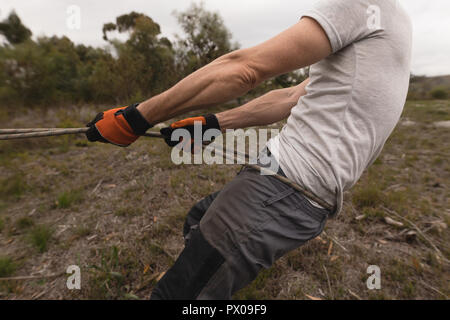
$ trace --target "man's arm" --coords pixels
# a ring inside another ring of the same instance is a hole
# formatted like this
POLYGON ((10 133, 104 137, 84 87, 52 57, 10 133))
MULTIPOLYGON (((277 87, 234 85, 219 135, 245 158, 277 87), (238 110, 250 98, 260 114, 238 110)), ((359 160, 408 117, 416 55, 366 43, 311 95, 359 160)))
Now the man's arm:
POLYGON ((309 78, 297 86, 288 88, 270 91, 270 92, 260 97, 255 99, 240 107, 225 111, 216 115, 222 130, 245 128, 255 126, 262 126, 271 124, 287 118, 290 114, 292 108, 297 104, 300 97, 306 94, 305 88, 309 82, 309 78))
POLYGON ((255 47, 235 51, 217 59, 208 65, 198 70, 167 91, 140 104, 137 108, 147 121, 152 125, 172 118, 178 115, 201 108, 205 108, 229 101, 244 94, 265 80, 315 63, 328 56, 332 52, 330 43, 324 31, 315 20, 308 18, 303 18, 295 25, 273 38, 255 47))
POLYGON ((178 115, 198 109, 205 108, 231 100, 244 94, 265 80, 312 64, 321 60, 332 53, 331 45, 325 32, 317 22, 310 18, 303 18, 295 25, 273 38, 255 47, 236 51, 219 58, 184 79, 170 89, 138 105, 132 105, 127 107, 108 110, 100 113, 88 124, 89 128, 86 134, 89 141, 97 141, 111 143, 125 147, 130 145, 155 124, 168 120, 178 115))

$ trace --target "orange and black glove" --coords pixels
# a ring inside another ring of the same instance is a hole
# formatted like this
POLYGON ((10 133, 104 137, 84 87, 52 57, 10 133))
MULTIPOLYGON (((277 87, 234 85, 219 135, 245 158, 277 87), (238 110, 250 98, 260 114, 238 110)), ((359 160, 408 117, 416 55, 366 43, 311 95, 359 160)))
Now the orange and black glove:
POLYGON ((212 129, 221 130, 219 122, 217 118, 214 114, 209 114, 204 116, 190 118, 181 120, 171 124, 170 126, 162 129, 160 131, 164 138, 167 144, 171 147, 177 146, 182 141, 181 137, 179 141, 172 141, 172 135, 175 130, 179 129, 183 129, 187 130, 190 134, 191 139, 184 143, 191 143, 191 150, 194 150, 195 145, 201 145, 205 142, 212 142, 214 139, 207 141, 203 139, 204 134, 207 130, 212 129), (201 123, 201 133, 202 141, 195 141, 194 128, 194 123, 201 123))
POLYGON ((127 107, 113 109, 97 114, 94 120, 87 124, 88 130, 86 134, 88 140, 92 142, 97 142, 110 143, 118 146, 125 147, 129 146, 141 136, 145 134, 147 130, 152 127, 137 109, 138 103, 127 107))

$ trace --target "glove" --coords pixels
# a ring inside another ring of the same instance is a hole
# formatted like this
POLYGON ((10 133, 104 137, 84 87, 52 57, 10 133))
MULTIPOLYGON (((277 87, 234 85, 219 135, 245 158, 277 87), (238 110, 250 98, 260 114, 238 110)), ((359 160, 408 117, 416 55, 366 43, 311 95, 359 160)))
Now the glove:
MULTIPOLYGON (((163 135, 166 142, 171 148, 177 145, 181 142, 182 138, 178 141, 172 141, 172 135, 175 130, 180 129, 184 129, 188 130, 191 136, 191 140, 185 143, 191 143, 191 150, 193 150, 196 144, 202 145, 204 141, 203 136, 206 131, 210 129, 216 129, 221 131, 220 125, 217 117, 213 114, 208 114, 208 115, 181 120, 177 122, 173 123, 168 127, 164 128, 160 130, 161 134, 163 135), (195 143, 194 138, 194 122, 201 122, 202 140, 195 143)), ((211 142, 215 139, 213 139, 207 142, 211 142)))
POLYGON ((144 135, 146 131, 152 127, 137 109, 138 103, 127 107, 113 109, 97 114, 93 121, 87 124, 88 130, 86 134, 87 139, 92 142, 97 142, 109 143, 123 147, 127 147, 137 140, 140 136, 144 135))

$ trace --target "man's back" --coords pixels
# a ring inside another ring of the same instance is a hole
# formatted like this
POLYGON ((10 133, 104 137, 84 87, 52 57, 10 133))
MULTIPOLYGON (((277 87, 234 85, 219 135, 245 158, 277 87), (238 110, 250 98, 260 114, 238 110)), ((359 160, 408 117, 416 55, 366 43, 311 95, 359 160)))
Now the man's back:
POLYGON ((318 3, 314 9, 303 15, 315 19, 326 32, 332 46, 333 54, 310 67, 310 82, 306 89, 307 94, 300 99, 298 105, 293 108, 287 124, 280 135, 268 145, 271 151, 276 154, 282 168, 288 177, 305 186, 331 204, 337 204, 337 214, 342 207, 342 194, 356 183, 365 169, 378 157, 386 141, 400 118, 406 97, 409 83, 412 27, 409 18, 397 0, 326 0, 318 3))

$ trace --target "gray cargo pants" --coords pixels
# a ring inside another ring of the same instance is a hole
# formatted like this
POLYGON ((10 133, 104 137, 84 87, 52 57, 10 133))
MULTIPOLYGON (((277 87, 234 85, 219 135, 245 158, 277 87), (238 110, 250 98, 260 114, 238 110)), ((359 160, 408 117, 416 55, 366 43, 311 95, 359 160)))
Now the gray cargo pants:
MULTIPOLYGON (((153 290, 151 299, 202 299, 229 300, 233 294, 253 281, 262 268, 269 268, 280 257, 319 235, 323 231, 329 211, 315 207, 302 195, 282 182, 271 176, 264 176, 255 170, 244 168, 235 178, 220 191, 207 197, 195 205, 188 214, 184 228, 185 248, 175 263, 153 290)), ((259 158, 272 156, 266 151, 259 158)), ((280 168, 278 173, 284 175, 280 168)))

